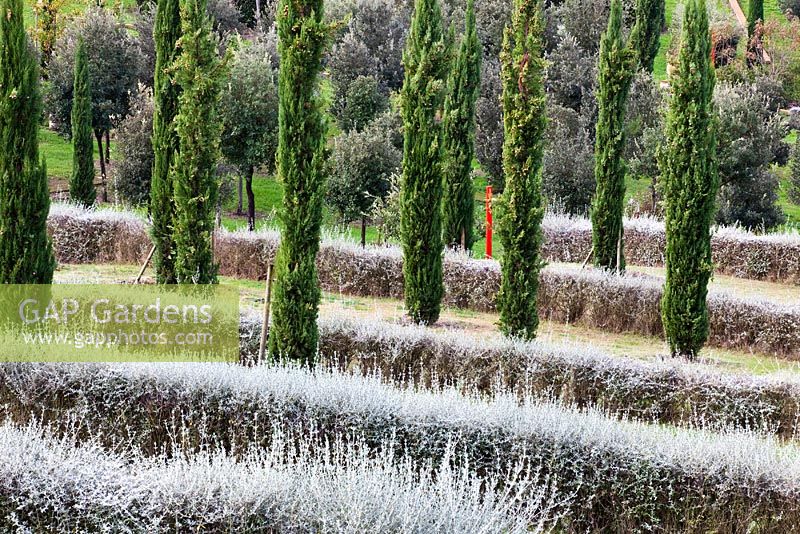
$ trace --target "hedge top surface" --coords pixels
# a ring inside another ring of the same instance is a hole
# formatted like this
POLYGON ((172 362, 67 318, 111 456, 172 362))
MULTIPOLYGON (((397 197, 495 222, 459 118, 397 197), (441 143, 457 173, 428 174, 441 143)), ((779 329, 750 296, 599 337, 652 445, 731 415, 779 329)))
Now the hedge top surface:
MULTIPOLYGON (((528 398, 520 404, 515 396, 501 393, 488 401, 450 389, 432 392, 396 387, 382 383, 378 377, 356 377, 328 371, 309 372, 293 368, 262 366, 252 368, 223 364, 79 364, 66 366, 27 365, 15 367, 19 373, 42 384, 64 381, 77 384, 84 392, 117 388, 111 395, 125 395, 138 388, 138 382, 152 383, 157 390, 194 398, 201 392, 214 398, 224 398, 227 405, 253 402, 287 408, 303 406, 313 412, 343 414, 358 420, 437 428, 455 432, 474 431, 484 434, 500 434, 513 440, 544 439, 567 447, 621 453, 638 461, 673 466, 684 472, 733 478, 771 487, 776 492, 800 493, 800 448, 747 432, 720 433, 659 426, 611 418, 592 410, 579 411, 528 398)), ((5 374, 14 374, 14 367, 4 365, 5 374)))

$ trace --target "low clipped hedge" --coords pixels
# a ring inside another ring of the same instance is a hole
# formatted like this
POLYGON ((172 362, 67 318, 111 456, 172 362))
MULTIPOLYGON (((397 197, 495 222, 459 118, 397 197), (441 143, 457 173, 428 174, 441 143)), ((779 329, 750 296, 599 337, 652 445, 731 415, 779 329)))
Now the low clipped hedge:
POLYGON ((543 532, 556 518, 562 500, 522 480, 513 491, 497 488, 471 474, 453 471, 446 462, 439 470, 424 466, 417 470, 409 460, 397 461, 385 450, 372 457, 363 448, 346 444, 330 446, 301 439, 299 451, 278 437, 266 451, 254 451, 237 460, 217 450, 183 456, 144 458, 135 451, 119 454, 104 450, 91 441, 77 445, 69 437, 57 439, 33 427, 21 428, 0 425, 0 530, 6 532, 117 532, 136 533, 221 532, 361 533, 368 532, 446 533, 543 532))
POLYGON ((441 461, 450 454, 482 475, 489 476, 525 463, 550 480, 559 493, 574 498, 560 532, 608 531, 613 532, 665 531, 670 532, 791 532, 800 522, 800 458, 797 450, 746 433, 718 434, 612 420, 595 412, 580 412, 500 395, 487 402, 452 391, 428 392, 400 389, 382 384, 378 379, 260 366, 252 368, 222 364, 3 364, 0 383, 7 412, 20 423, 37 418, 64 426, 85 436, 100 437, 108 447, 131 442, 150 454, 177 440, 182 447, 201 449, 209 439, 235 453, 254 446, 270 448, 275 426, 285 426, 323 440, 353 436, 376 448, 390 435, 398 445, 396 452, 418 461, 441 461))
MULTIPOLYGON (((664 336, 660 313, 661 281, 637 275, 618 276, 590 269, 582 270, 571 267, 550 267, 542 271, 539 300, 539 316, 560 322, 575 323, 616 332, 630 332, 650 336, 664 336)), ((710 331, 708 343, 713 346, 750 350, 800 360, 800 306, 784 306, 764 301, 740 299, 723 294, 711 293, 709 297, 710 331)), ((354 243, 324 239, 318 257, 318 276, 323 290, 361 296, 403 298, 402 252, 396 247, 361 247, 354 243)), ((497 262, 490 260, 473 260, 460 255, 447 254, 444 263, 445 306, 488 312, 496 311, 495 301, 500 281, 500 270, 497 262)), ((216 237, 216 254, 222 275, 260 280, 266 276, 266 265, 273 258, 279 242, 278 232, 222 232, 216 237)), ((126 239, 136 254, 146 249, 138 239, 126 236, 144 230, 143 222, 131 220, 125 215, 125 235, 119 239, 61 240, 57 232, 53 234, 59 261, 75 260, 84 256, 88 258, 110 258, 117 254, 124 263, 129 252, 98 252, 94 250, 108 241, 123 249, 126 239), (84 242, 87 250, 82 252, 84 242)), ((84 214, 83 218, 73 219, 68 228, 80 227, 82 219, 93 220, 93 215, 84 214)))
MULTIPOLYGON (((150 247, 147 225, 143 219, 129 212, 96 210, 90 211, 64 204, 53 204, 49 224, 59 260, 65 263, 94 263, 99 262, 142 263, 150 247)), ((713 259, 717 273, 738 277, 794 284, 800 284, 800 234, 786 233, 759 235, 735 228, 719 227, 712 236, 713 259)), ((272 256, 278 237, 277 232, 262 232, 254 241, 253 234, 242 232, 221 232, 217 244, 217 257, 225 274, 250 278, 265 276, 266 258, 272 256)), ((544 242, 543 255, 549 262, 566 263, 583 263, 592 248, 591 224, 588 219, 549 214, 543 221, 544 242)), ((665 234, 663 222, 648 218, 637 218, 625 220, 625 254, 628 265, 660 267, 664 265, 665 234)))
MULTIPOLYGON (((694 364, 638 360, 607 355, 588 347, 560 346, 539 342, 521 342, 498 337, 482 340, 454 333, 439 333, 423 327, 393 325, 385 322, 342 318, 321 318, 320 323, 320 352, 324 364, 345 371, 356 371, 366 374, 378 373, 396 383, 410 383, 430 387, 443 383, 456 384, 461 388, 492 394, 500 387, 524 395, 535 396, 582 408, 593 407, 620 417, 648 422, 715 429, 735 428, 779 436, 784 439, 796 439, 800 430, 800 379, 792 376, 756 376, 718 371, 694 364)), ((242 356, 251 361, 257 355, 261 325, 257 318, 246 318, 242 323, 242 356)))

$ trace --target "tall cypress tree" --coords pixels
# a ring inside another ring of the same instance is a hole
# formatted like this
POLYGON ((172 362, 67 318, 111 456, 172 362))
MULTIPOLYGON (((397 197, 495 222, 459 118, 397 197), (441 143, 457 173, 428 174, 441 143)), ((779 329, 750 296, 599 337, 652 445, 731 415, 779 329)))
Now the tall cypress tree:
POLYGON ((756 26, 759 21, 763 23, 764 21, 764 0, 749 0, 747 20, 748 22, 748 37, 752 39, 754 35, 756 26))
POLYGON ((52 280, 55 263, 51 244, 46 231, 46 222, 49 210, 49 193, 45 162, 39 158, 38 132, 41 109, 38 61, 24 29, 22 0, 2 0, 0 7, 0 116, 0 237, 0 284, 50 284, 52 280))
POLYGON ((277 173, 284 186, 283 204, 280 212, 281 242, 276 260, 272 327, 270 331, 270 352, 273 358, 289 359, 310 367, 314 364, 318 338, 317 321, 320 291, 315 262, 319 246, 325 179, 325 161, 326 123, 319 91, 319 76, 322 58, 332 29, 323 19, 323 0, 281 0, 278 9, 278 45, 281 59, 279 69, 279 123, 277 161, 277 173))
POLYGON ((156 248, 153 258, 157 281, 161 283, 176 283, 175 271, 174 216, 173 188, 170 176, 170 170, 179 147, 179 142, 175 128, 174 120, 177 112, 180 89, 171 79, 169 71, 177 56, 176 43, 181 34, 181 28, 179 0, 158 0, 154 26, 154 34, 156 57, 154 80, 154 99, 153 134, 154 166, 151 182, 151 197, 150 212, 152 220, 152 237, 156 248))
POLYGON ((476 102, 480 92, 481 78, 481 44, 478 38, 474 8, 474 0, 468 0, 465 30, 449 81, 443 116, 444 176, 443 229, 445 243, 454 247, 463 247, 465 251, 470 249, 474 240, 474 193, 472 183, 472 164, 475 154, 475 114, 476 102))
POLYGON ((80 39, 75 54, 72 109, 71 118, 73 154, 73 169, 69 187, 72 200, 86 207, 92 206, 97 198, 94 183, 94 167, 93 152, 91 94, 88 60, 85 43, 80 39))
POLYGON ((792 155, 790 166, 790 182, 789 197, 796 203, 800 203, 800 132, 798 132, 792 155))
POLYGON ((222 127, 216 110, 221 89, 221 76, 222 66, 218 56, 216 39, 212 36, 211 23, 206 11, 206 0, 186 0, 181 10, 182 36, 178 42, 179 56, 175 64, 175 79, 182 89, 175 123, 181 149, 175 157, 171 175, 175 198, 174 239, 175 243, 175 275, 178 283, 208 284, 217 282, 217 266, 214 261, 212 239, 214 227, 214 217, 218 195, 218 187, 215 172, 220 153, 219 146, 222 127))
POLYGON ((713 97, 715 75, 711 59, 711 42, 705 0, 687 0, 678 68, 671 81, 672 93, 666 129, 666 142, 660 162, 666 208, 666 280, 662 302, 662 316, 666 335, 672 354, 694 359, 708 337, 707 285, 713 271, 710 234, 719 182, 715 160, 716 142, 713 97))
POLYGON ((631 46, 638 57, 639 67, 649 73, 653 72, 654 61, 659 51, 661 32, 665 24, 666 13, 665 8, 665 0, 636 0, 636 21, 630 39, 631 46))
POLYGON ((538 325, 537 295, 539 284, 539 273, 543 265, 540 250, 543 239, 541 225, 544 214, 541 180, 546 122, 546 101, 543 82, 544 62, 542 54, 543 17, 540 4, 535 0, 516 0, 510 27, 506 28, 501 57, 502 96, 505 138, 503 149, 503 166, 505 177, 505 190, 502 198, 503 208, 498 233, 504 249, 501 285, 497 303, 500 313, 500 326, 505 335, 526 339, 534 339, 538 325))
POLYGON ((435 323, 439 317, 444 290, 443 283, 442 201, 443 191, 442 160, 442 127, 438 117, 442 110, 445 94, 450 52, 444 32, 439 0, 416 0, 408 39, 403 58, 405 73, 401 94, 401 109, 404 126, 404 139, 403 172, 401 188, 401 237, 404 256, 405 302, 408 313, 415 322, 426 324, 435 323))
POLYGON ((622 32, 622 9, 620 0, 612 0, 608 28, 601 38, 598 81, 599 88, 597 93, 599 113, 596 131, 595 166, 596 192, 591 211, 595 265, 609 270, 623 271, 625 267, 623 248, 623 221, 626 165, 624 160, 625 140, 625 119, 628 94, 635 69, 636 54, 625 42, 622 32))

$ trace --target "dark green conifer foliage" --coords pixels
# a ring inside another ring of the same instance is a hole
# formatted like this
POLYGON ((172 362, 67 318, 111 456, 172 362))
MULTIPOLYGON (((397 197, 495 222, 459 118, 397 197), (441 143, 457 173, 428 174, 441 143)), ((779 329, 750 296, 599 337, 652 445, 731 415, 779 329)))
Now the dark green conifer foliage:
POLYGON ((539 273, 543 265, 540 251, 543 238, 541 224, 545 212, 541 188, 541 180, 546 119, 546 101, 543 82, 544 62, 542 55, 543 18, 541 5, 536 0, 516 0, 511 26, 506 28, 501 58, 502 96, 505 138, 503 149, 503 166, 505 177, 502 213, 498 232, 504 251, 502 263, 502 277, 498 303, 501 330, 508 336, 530 339, 535 337, 538 326, 537 295, 539 284, 539 273))
POLYGON ((76 51, 75 56, 72 110, 71 119, 73 154, 73 170, 69 186, 71 199, 76 202, 86 207, 92 206, 97 198, 94 183, 94 171, 91 91, 87 53, 85 44, 81 38, 76 51))
POLYGON ((50 202, 45 162, 39 158, 38 131, 41 112, 38 59, 24 29, 22 0, 3 0, 0 4, 0 113, 0 284, 50 284, 52 280, 55 263, 51 243, 47 235, 46 224, 50 202))
POLYGON ((792 201, 796 203, 800 203, 800 132, 798 132, 792 155, 790 166, 790 183, 789 196, 792 201))
POLYGON ((212 25, 207 13, 206 0, 185 0, 181 10, 182 36, 177 43, 180 54, 175 63, 175 80, 182 87, 175 124, 181 150, 175 156, 171 176, 175 198, 174 239, 175 243, 175 275, 178 283, 191 284, 208 284, 217 282, 217 268, 213 255, 214 218, 218 195, 216 167, 220 154, 219 148, 222 126, 217 112, 223 66, 218 55, 216 38, 212 34, 212 25))
POLYGON ((319 93, 319 78, 322 56, 327 46, 332 27, 324 21, 322 0, 281 0, 278 9, 278 43, 281 60, 279 70, 279 123, 277 161, 278 176, 284 187, 283 205, 280 212, 281 242, 276 260, 272 326, 270 330, 269 346, 271 357, 294 361, 310 367, 314 365, 318 339, 317 321, 320 291, 315 261, 319 245, 326 176, 325 149, 327 126, 319 93))
POLYGON ((403 58, 405 74, 401 95, 401 111, 404 127, 403 173, 401 187, 401 238, 404 256, 405 302, 408 313, 415 322, 425 324, 435 323, 439 317, 444 290, 443 281, 442 201, 443 193, 442 161, 443 157, 441 114, 445 96, 447 75, 450 64, 450 49, 444 32, 439 0, 416 0, 411 26, 403 58))
POLYGON ((755 32, 756 26, 759 21, 763 23, 764 21, 764 0, 749 0, 747 17, 748 25, 748 37, 752 38, 755 32))
POLYGON ((630 45, 638 57, 639 67, 649 73, 653 72, 654 61, 659 51, 661 33, 666 21, 665 0, 637 0, 636 7, 636 21, 630 37, 630 45))
POLYGON ((475 156, 475 110, 481 84, 481 60, 482 50, 477 30, 474 8, 474 0, 469 0, 467 6, 465 31, 448 83, 448 93, 445 100, 443 133, 444 159, 443 173, 444 177, 443 226, 445 244, 449 246, 458 247, 469 251, 474 241, 474 194, 472 182, 472 163, 475 156))
POLYGON ((154 99, 153 134, 154 166, 151 183, 151 197, 150 212, 152 220, 152 236, 155 247, 153 259, 157 282, 162 283, 175 283, 175 246, 173 237, 174 227, 174 194, 170 176, 170 169, 179 147, 179 143, 174 122, 177 112, 180 87, 172 81, 169 71, 177 56, 176 43, 181 34, 181 28, 179 0, 158 0, 154 28, 156 59, 154 78, 154 99))
POLYGON ((666 280, 662 302, 662 315, 666 336, 673 355, 693 359, 707 340, 709 326, 706 300, 708 282, 713 272, 710 235, 719 183, 715 159, 716 141, 713 99, 715 75, 711 59, 711 42, 705 0, 687 0, 678 67, 671 80, 672 94, 666 129, 667 140, 661 155, 660 163, 666 212, 666 280))
POLYGON ((601 40, 598 79, 599 86, 597 95, 599 112, 596 133, 595 156, 595 169, 596 191, 591 210, 594 254, 594 264, 607 270, 624 271, 623 223, 626 167, 624 159, 625 143, 625 122, 627 99, 636 64, 636 54, 626 43, 622 34, 622 9, 620 0, 612 0, 608 27, 601 40))

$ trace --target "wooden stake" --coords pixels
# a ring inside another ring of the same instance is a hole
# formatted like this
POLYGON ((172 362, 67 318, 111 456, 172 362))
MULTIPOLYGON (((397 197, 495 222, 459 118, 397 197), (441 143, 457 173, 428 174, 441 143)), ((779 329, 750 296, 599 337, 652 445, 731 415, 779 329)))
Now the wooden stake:
POLYGON ((144 273, 151 260, 154 254, 155 248, 155 244, 151 249, 143 265, 142 266, 134 283, 139 284, 144 273))
POLYGON ((594 251, 594 245, 593 245, 589 253, 582 264, 581 269, 584 269, 592 256, 594 251))
POLYGON ((268 266, 267 275, 265 295, 265 300, 263 316, 262 327, 258 358, 258 362, 264 361, 265 356, 267 339, 269 327, 270 308, 272 280, 272 266, 271 262, 268 266))

